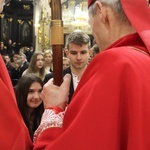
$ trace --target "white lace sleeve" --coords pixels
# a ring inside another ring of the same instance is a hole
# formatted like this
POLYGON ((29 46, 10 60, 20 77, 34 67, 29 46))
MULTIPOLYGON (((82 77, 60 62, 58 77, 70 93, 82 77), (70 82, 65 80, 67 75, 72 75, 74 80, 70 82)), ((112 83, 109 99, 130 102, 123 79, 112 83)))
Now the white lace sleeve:
POLYGON ((56 114, 54 110, 50 109, 45 109, 45 110, 42 116, 41 122, 39 126, 35 132, 34 135, 33 140, 34 144, 36 142, 38 138, 45 129, 53 127, 58 127, 62 128, 63 124, 63 120, 65 112, 66 111, 61 112, 57 114, 56 114))

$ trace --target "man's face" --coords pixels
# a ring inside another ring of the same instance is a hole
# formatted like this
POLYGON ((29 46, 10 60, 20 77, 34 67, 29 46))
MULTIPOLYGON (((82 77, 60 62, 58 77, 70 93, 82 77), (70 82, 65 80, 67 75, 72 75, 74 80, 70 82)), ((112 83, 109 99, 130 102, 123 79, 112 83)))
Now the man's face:
POLYGON ((10 60, 9 56, 4 56, 4 58, 7 63, 11 61, 10 60))
POLYGON ((70 61, 70 65, 75 69, 83 69, 88 63, 89 53, 89 49, 88 44, 83 44, 82 46, 74 44, 75 43, 70 43, 69 46, 69 50, 66 50, 66 54, 70 61))

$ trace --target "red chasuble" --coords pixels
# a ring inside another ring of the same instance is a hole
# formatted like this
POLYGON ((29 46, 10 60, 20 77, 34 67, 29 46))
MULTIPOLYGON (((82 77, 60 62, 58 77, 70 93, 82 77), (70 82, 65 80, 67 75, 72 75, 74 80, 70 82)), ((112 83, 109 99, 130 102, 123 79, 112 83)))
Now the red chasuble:
POLYGON ((63 129, 57 128, 50 128, 45 130, 41 135, 34 148, 34 149, 65 150, 150 150, 150 56, 147 52, 146 48, 137 34, 131 34, 119 40, 106 50, 95 57, 89 65, 83 76, 73 97, 72 101, 69 105, 65 115, 63 129))
POLYGON ((23 120, 17 107, 17 106, 13 89, 9 76, 2 58, 0 54, 0 150, 28 150, 32 149, 32 143, 29 136, 28 131, 23 122, 23 120))

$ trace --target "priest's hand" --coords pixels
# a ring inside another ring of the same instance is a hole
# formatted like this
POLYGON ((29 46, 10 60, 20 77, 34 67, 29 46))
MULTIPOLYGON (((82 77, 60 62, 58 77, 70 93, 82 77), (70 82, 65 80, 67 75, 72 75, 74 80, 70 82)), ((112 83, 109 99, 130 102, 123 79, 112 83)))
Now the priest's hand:
POLYGON ((62 109, 63 110, 65 110, 68 100, 69 91, 70 87, 71 75, 69 74, 65 75, 64 78, 63 83, 59 86, 54 85, 53 83, 53 79, 51 79, 44 85, 43 90, 41 93, 41 98, 43 101, 45 109, 47 108, 54 107, 58 107, 62 109))

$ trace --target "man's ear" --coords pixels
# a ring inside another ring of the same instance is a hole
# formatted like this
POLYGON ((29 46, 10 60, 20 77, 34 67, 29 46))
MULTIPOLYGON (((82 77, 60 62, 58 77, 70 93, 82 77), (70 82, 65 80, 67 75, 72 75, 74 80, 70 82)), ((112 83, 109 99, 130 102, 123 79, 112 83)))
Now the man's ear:
POLYGON ((95 3, 96 13, 101 12, 103 5, 100 1, 96 1, 95 3))
POLYGON ((68 58, 69 50, 67 49, 65 49, 65 53, 68 58))
POLYGON ((103 23, 105 24, 106 28, 110 27, 109 26, 109 18, 108 13, 110 10, 111 9, 107 9, 109 8, 101 3, 102 2, 96 1, 95 3, 97 12, 95 12, 100 14, 100 18, 101 18, 103 23))

